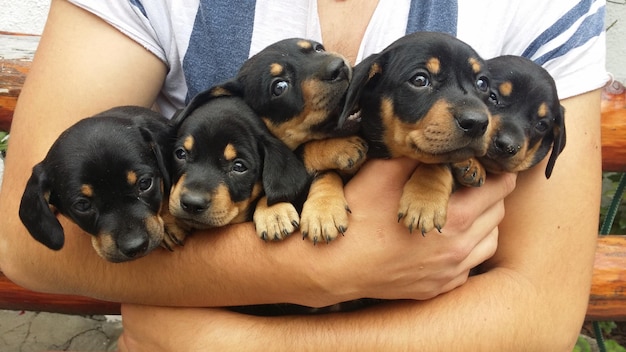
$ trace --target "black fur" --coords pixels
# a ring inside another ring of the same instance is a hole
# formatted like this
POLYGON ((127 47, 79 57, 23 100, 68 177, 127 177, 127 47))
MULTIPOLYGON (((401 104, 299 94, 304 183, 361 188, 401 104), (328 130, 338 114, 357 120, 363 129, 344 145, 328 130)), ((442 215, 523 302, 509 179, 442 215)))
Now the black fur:
POLYGON ((158 216, 161 204, 169 189, 169 161, 162 156, 171 154, 170 147, 173 128, 166 119, 159 114, 141 107, 126 106, 111 109, 89 118, 83 119, 62 133, 50 149, 45 159, 34 167, 21 201, 19 213, 21 220, 34 238, 51 249, 58 250, 64 246, 64 234, 62 226, 55 216, 56 211, 63 214, 77 224, 85 231, 94 236, 94 246, 100 255, 112 262, 126 261, 145 255, 160 244, 163 236, 163 225, 146 228, 146 218, 158 216), (111 236, 106 245, 96 243, 104 236, 111 236), (129 172, 134 173, 137 181, 129 184, 129 172))
POLYGON ((493 87, 491 111, 496 125, 494 134, 486 156, 479 159, 490 172, 506 171, 515 172, 532 167, 542 160, 551 151, 545 172, 546 178, 550 177, 557 158, 565 146, 566 138, 564 119, 564 109, 560 104, 554 80, 545 69, 528 59, 522 57, 506 55, 487 60, 488 67, 492 75, 493 87), (545 114, 541 117, 539 113, 542 103, 548 108, 542 110, 545 114), (510 88, 510 94, 503 94, 510 88))

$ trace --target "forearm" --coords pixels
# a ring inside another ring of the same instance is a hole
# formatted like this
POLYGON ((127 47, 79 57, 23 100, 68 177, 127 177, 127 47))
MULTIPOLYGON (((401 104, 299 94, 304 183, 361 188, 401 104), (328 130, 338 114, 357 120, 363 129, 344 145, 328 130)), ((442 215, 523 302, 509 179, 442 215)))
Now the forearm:
POLYGON ((156 343, 144 351, 165 351, 175 347, 188 350, 201 349, 207 346, 222 351, 253 351, 261 349, 276 351, 487 351, 546 351, 548 341, 550 351, 571 351, 572 337, 559 335, 559 327, 550 326, 535 315, 541 298, 528 281, 511 272, 496 270, 487 274, 472 278, 464 285, 448 293, 428 301, 399 301, 383 303, 377 306, 354 312, 307 316, 290 316, 269 318, 248 316, 217 309, 188 309, 123 306, 123 313, 126 332, 124 336, 129 351, 143 351, 147 343, 156 343), (169 332, 166 339, 154 341, 154 330, 169 332), (200 330, 189 329, 193 326, 200 330))

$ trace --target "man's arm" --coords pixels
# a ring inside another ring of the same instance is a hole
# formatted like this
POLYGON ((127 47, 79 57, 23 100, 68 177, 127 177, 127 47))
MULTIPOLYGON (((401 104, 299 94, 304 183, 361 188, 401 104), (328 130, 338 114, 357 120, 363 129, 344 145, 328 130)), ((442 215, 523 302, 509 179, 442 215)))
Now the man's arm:
POLYGON ((210 346, 218 350, 253 350, 261 348, 274 351, 328 351, 369 350, 402 351, 414 350, 427 351, 473 350, 478 351, 572 351, 585 315, 590 286, 597 232, 601 177, 599 90, 562 101, 566 109, 567 146, 559 158, 550 180, 546 180, 544 174, 545 163, 519 175, 516 189, 506 200, 506 215, 500 227, 499 247, 493 258, 486 263, 487 272, 470 278, 467 283, 449 292, 426 301, 397 301, 350 313, 270 318, 245 316, 222 310, 160 308, 123 305, 125 331, 120 341, 121 351, 142 351, 142 346, 150 346, 151 351, 167 350, 171 346, 190 350, 210 346))

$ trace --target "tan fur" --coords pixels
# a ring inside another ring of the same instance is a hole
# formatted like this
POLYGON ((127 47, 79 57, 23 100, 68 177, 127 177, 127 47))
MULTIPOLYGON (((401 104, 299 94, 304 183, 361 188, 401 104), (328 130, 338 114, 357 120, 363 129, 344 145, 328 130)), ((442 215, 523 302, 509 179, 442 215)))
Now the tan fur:
POLYGON ((312 44, 309 41, 303 40, 299 41, 298 41, 297 45, 301 48, 307 50, 312 48, 312 44))
POLYGON ((498 90, 502 96, 503 96, 507 97, 511 95, 513 91, 513 86, 511 82, 507 81, 505 81, 499 85, 498 90))
POLYGON ((185 138, 183 142, 183 146, 187 151, 192 150, 195 142, 194 137, 190 135, 185 138))
POLYGON ((138 178, 137 174, 133 171, 132 170, 127 172, 127 183, 132 186, 136 184, 138 178))
POLYGON ((427 70, 432 74, 435 75, 439 74, 441 67, 440 60, 435 57, 433 57, 428 60, 427 59, 426 66, 427 70))
POLYGON ((94 193, 94 190, 92 186, 88 184, 83 184, 81 187, 81 194, 82 194, 87 197, 93 197, 94 193))
POLYGON ((468 62, 472 69, 472 70, 475 74, 479 73, 482 69, 482 67, 479 61, 475 58, 472 58, 472 57, 468 59, 468 62))
POLYGON ((273 76, 278 76, 282 74, 284 69, 282 65, 277 63, 274 63, 270 65, 270 74, 273 76))
POLYGON ((403 219, 403 223, 411 230, 415 229, 423 233, 428 232, 434 228, 441 229, 446 221, 446 217, 448 201, 451 194, 454 181, 450 170, 447 165, 439 164, 420 164, 404 187, 399 209, 398 216, 403 219))
POLYGON ((311 141, 305 144, 303 150, 302 159, 309 175, 322 170, 335 170, 348 171, 354 169, 358 169, 365 160, 367 149, 367 144, 363 139, 357 136, 348 136, 350 137, 332 138, 321 140, 311 141))
POLYGON ((230 143, 225 147, 224 152, 224 156, 227 161, 229 161, 234 160, 237 156, 238 154, 236 149, 234 145, 230 143))
POLYGON ((300 227, 301 231, 308 239, 314 243, 321 242, 330 242, 339 235, 345 232, 348 227, 348 204, 344 196, 343 189, 343 182, 338 174, 330 172, 322 174, 315 179, 311 185, 308 197, 303 206, 300 227))
POLYGON ((548 105, 544 102, 542 102, 538 109, 537 113, 540 118, 542 118, 546 117, 549 111, 548 105))

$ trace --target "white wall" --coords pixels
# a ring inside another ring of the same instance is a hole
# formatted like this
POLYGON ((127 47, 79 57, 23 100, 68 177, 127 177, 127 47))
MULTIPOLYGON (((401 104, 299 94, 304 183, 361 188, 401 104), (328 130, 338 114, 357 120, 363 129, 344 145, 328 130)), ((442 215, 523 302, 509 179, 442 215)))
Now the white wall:
MULTIPOLYGON (((0 0, 0 31, 8 31, 37 34, 41 33, 48 10, 49 0, 0 0)), ((617 78, 626 83, 626 39, 626 4, 612 2, 608 2, 606 24, 607 27, 617 20, 616 24, 611 27, 607 33, 607 69, 617 78)))
POLYGON ((34 34, 40 34, 43 28, 48 11, 50 0, 0 0, 0 31, 4 31, 34 34))

